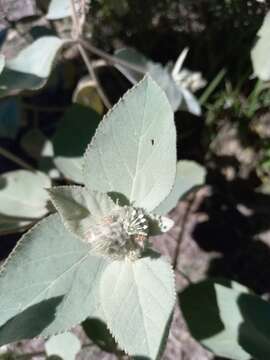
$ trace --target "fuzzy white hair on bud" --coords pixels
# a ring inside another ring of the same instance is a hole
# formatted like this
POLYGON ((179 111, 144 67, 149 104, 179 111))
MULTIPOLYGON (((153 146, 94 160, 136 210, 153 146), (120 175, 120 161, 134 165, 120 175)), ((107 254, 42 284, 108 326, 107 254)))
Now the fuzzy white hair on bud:
POLYGON ((92 226, 90 230, 86 233, 85 239, 91 246, 93 251, 102 256, 110 258, 114 260, 118 260, 127 258, 133 260, 140 258, 148 243, 148 221, 143 209, 137 208, 130 206, 125 206, 123 207, 119 207, 106 217, 102 219, 99 224, 92 226))

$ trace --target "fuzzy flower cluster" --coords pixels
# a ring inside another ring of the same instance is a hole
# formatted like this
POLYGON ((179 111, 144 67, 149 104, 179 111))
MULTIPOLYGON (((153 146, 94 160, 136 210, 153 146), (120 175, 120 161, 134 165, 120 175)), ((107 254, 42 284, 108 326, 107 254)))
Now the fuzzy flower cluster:
POLYGON ((86 241, 91 244, 93 251, 100 255, 115 259, 129 258, 129 259, 134 260, 140 257, 142 253, 148 245, 149 231, 149 225, 147 217, 143 209, 130 206, 125 206, 123 207, 118 207, 114 210, 109 215, 102 219, 99 224, 92 226, 90 231, 86 235, 86 241))

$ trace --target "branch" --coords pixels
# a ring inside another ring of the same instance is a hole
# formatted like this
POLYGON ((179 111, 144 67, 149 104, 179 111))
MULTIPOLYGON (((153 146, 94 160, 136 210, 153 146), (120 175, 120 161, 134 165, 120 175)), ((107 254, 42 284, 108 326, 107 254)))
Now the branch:
POLYGON ((146 73, 146 69, 141 66, 135 65, 129 62, 116 57, 109 54, 91 44, 91 43, 84 40, 80 38, 79 43, 86 49, 92 53, 104 59, 109 63, 113 65, 118 64, 131 70, 135 71, 139 73, 144 74, 146 73))
POLYGON ((98 93, 104 104, 108 109, 112 107, 112 105, 104 91, 103 92, 102 86, 97 76, 96 75, 93 65, 91 61, 88 57, 85 51, 85 50, 81 44, 78 44, 78 49, 82 57, 90 75, 95 82, 98 93))

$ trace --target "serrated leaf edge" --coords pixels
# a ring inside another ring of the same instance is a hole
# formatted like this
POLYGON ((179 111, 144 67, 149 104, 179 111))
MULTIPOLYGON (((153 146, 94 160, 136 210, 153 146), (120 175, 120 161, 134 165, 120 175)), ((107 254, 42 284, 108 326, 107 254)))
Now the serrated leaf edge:
MULTIPOLYGON (((146 74, 138 83, 131 88, 119 99, 117 103, 115 103, 113 107, 108 110, 108 111, 103 117, 100 122, 91 141, 86 148, 86 149, 83 156, 82 173, 84 184, 89 190, 91 190, 87 184, 85 184, 85 178, 87 157, 93 146, 93 143, 99 135, 100 132, 102 132, 103 124, 104 121, 108 121, 108 119, 113 111, 121 105, 121 103, 125 101, 127 97, 131 94, 146 80, 151 81, 159 88, 163 95, 165 101, 166 101, 170 108, 171 108, 171 106, 167 96, 165 92, 149 74, 146 74)), ((166 198, 162 199, 158 204, 152 211, 154 212, 155 209, 168 197, 172 190, 176 179, 176 167, 175 165, 174 181, 170 188, 170 189, 166 198)), ((114 189, 109 190, 114 192, 114 189)))
POLYGON ((40 224, 46 221, 47 221, 47 219, 53 216, 55 216, 55 214, 50 214, 41 220, 36 222, 28 231, 24 233, 18 241, 17 243, 6 259, 4 261, 0 268, 0 277, 3 276, 6 271, 6 266, 8 263, 14 256, 17 251, 22 245, 23 241, 24 241, 25 237, 32 233, 40 224))
MULTIPOLYGON (((0 277, 5 275, 6 271, 7 271, 6 266, 10 260, 14 257, 17 251, 22 245, 25 237, 32 233, 38 226, 46 221, 51 217, 56 217, 56 212, 55 214, 51 214, 47 216, 40 221, 36 223, 33 227, 24 234, 22 236, 17 243, 7 258, 1 266, 0 269, 0 277)), ((30 339, 47 339, 55 335, 61 334, 76 327, 78 325, 80 325, 80 322, 79 324, 75 324, 69 327, 58 332, 55 332, 48 336, 38 335, 30 339)), ((97 304, 97 309, 102 306, 101 305, 101 301, 100 300, 98 306, 97 304)), ((89 316, 88 314, 81 322, 85 321, 89 316)), ((3 326, 7 323, 5 323, 1 326, 3 326)), ((60 219, 60 215, 58 215, 59 217, 60 219)), ((7 320, 8 321, 12 319, 7 320)))
MULTIPOLYGON (((168 260, 170 260, 165 256, 161 256, 160 258, 169 265, 169 268, 168 268, 172 276, 171 279, 172 279, 172 283, 171 283, 173 290, 174 288, 172 303, 174 304, 173 307, 175 306, 176 302, 176 296, 177 298, 176 292, 176 288, 175 283, 176 285, 176 280, 175 273, 171 264, 168 260)), ((129 353, 126 348, 121 345, 116 335, 114 334, 106 321, 106 323, 107 328, 119 347, 120 347, 123 352, 128 356, 139 356, 134 354, 133 355, 129 354, 129 353)), ((166 346, 164 343, 163 348, 161 348, 159 349, 158 354, 155 360, 160 360, 162 356, 166 346)), ((100 305, 102 309, 105 319, 106 320, 106 316, 103 306, 102 308, 102 303, 100 300, 100 305)), ((162 343, 159 345, 162 346, 162 343)))

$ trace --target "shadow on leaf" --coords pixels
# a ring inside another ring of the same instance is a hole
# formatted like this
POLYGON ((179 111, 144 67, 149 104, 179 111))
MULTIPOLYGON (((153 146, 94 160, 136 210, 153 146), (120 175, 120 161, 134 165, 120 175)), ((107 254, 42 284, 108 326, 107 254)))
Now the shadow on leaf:
POLYGON ((0 346, 13 342, 25 339, 29 339, 37 336, 41 336, 43 332, 51 323, 54 319, 57 306, 62 302, 63 296, 59 296, 43 301, 28 308, 19 314, 15 316, 3 325, 0 329, 0 346))

